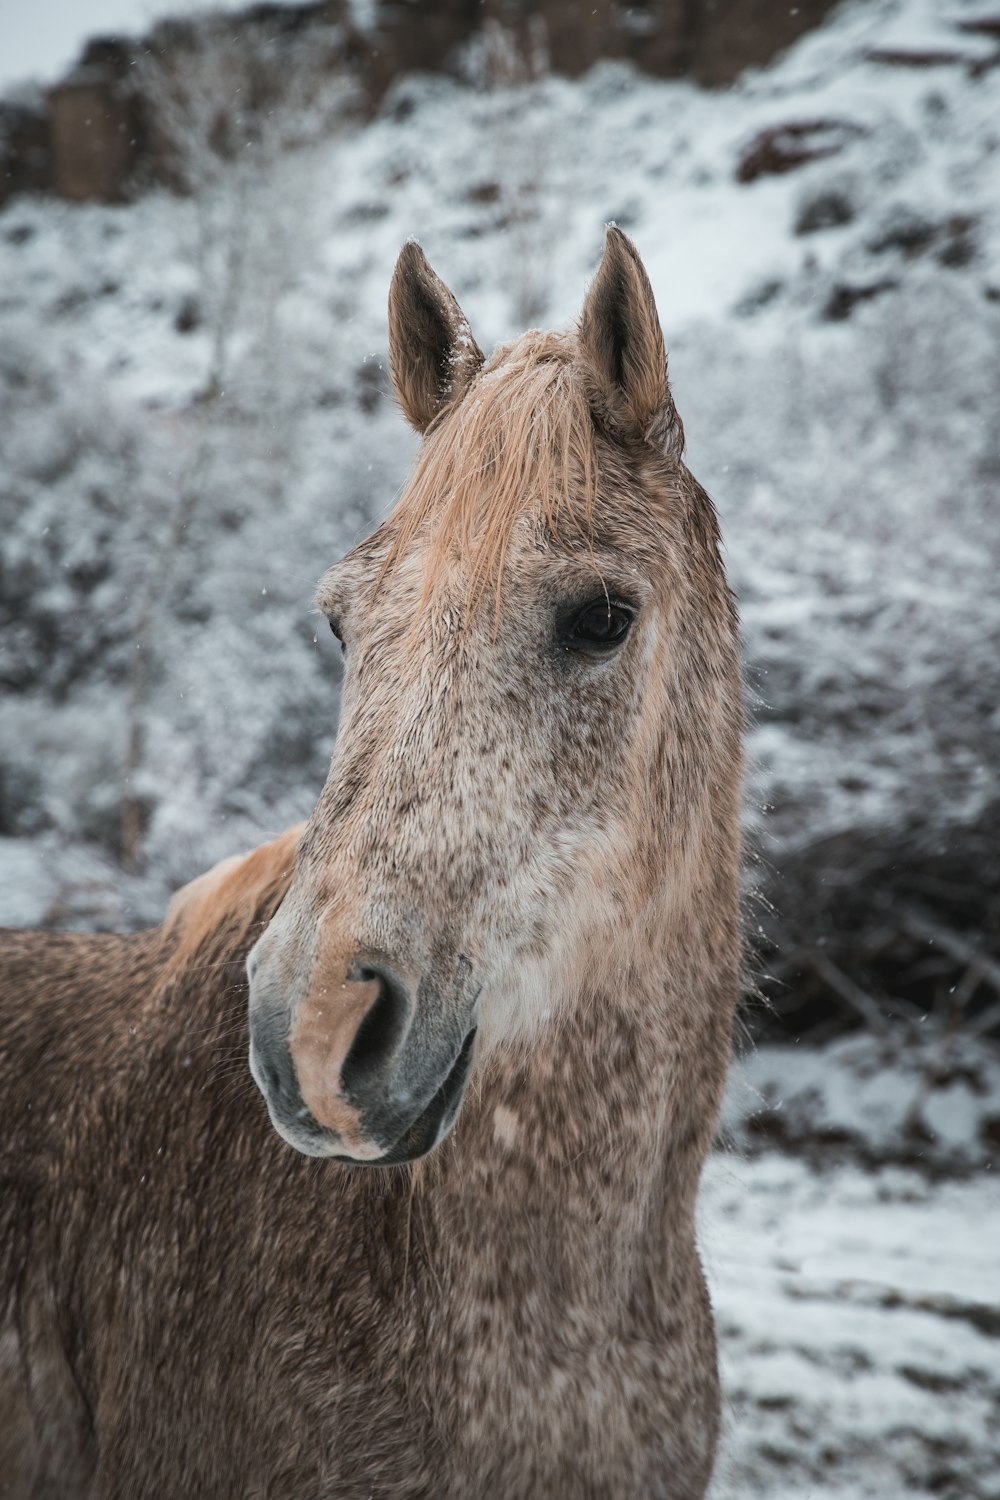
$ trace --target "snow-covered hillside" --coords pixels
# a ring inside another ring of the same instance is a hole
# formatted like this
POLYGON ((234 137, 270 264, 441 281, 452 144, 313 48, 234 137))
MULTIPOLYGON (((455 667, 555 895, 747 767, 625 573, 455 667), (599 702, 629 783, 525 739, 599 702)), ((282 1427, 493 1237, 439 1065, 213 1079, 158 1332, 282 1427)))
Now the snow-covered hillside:
POLYGON ((0 823, 19 873, 1 898, 40 921, 54 899, 70 920, 143 920, 156 913, 165 883, 307 810, 320 783, 336 720, 337 669, 308 607, 314 578, 394 497, 413 449, 385 381, 385 290, 399 243, 415 233, 462 300, 484 345, 532 322, 572 319, 611 218, 636 237, 657 291, 693 467, 718 499, 746 627, 751 677, 760 699, 751 748, 757 770, 751 815, 768 806, 771 862, 862 829, 895 859, 975 841, 986 817, 996 826, 998 479, 1000 475, 1000 76, 984 7, 881 0, 848 7, 775 67, 722 94, 651 81, 609 65, 577 83, 551 78, 518 89, 477 91, 438 79, 399 85, 376 123, 279 159, 217 195, 211 213, 160 193, 121 210, 15 200, 0 217, 5 269, 2 296, 3 714, 0 823), (97 853, 117 848, 132 691, 146 736, 133 781, 147 825, 142 851, 155 888, 108 879, 97 853), (242 252, 239 295, 228 313, 224 394, 203 402, 229 254, 242 252), (147 665, 137 688, 132 660, 138 639, 147 665))
MULTIPOLYGON (((385 295, 398 247, 414 234, 460 299, 484 348, 532 323, 564 324, 577 313, 609 219, 635 237, 656 290, 693 469, 718 500, 744 623, 755 713, 748 823, 764 858, 759 877, 779 911, 759 918, 793 945, 857 938, 891 953, 902 920, 945 925, 980 1000, 979 953, 1000 927, 1000 17, 994 0, 857 0, 770 69, 717 94, 604 65, 586 78, 486 89, 435 78, 398 84, 376 121, 220 178, 210 203, 158 193, 113 210, 20 198, 0 212, 0 683, 0 921, 110 927, 156 920, 173 885, 307 813, 321 785, 336 726, 340 657, 309 603, 317 576, 393 502, 414 449, 386 379, 385 295), (124 801, 140 835, 138 873, 119 866, 124 801)), ((997 1267, 998 1198, 990 1170, 1000 1118, 997 1070, 984 1043, 974 1063, 949 1051, 944 1104, 935 1080, 945 1043, 935 1034, 899 1096, 881 1085, 905 1074, 867 1041, 858 1055, 766 1053, 745 1074, 763 1107, 736 1101, 737 1152, 714 1161, 704 1213, 732 1412, 718 1496, 997 1499, 997 1267)))

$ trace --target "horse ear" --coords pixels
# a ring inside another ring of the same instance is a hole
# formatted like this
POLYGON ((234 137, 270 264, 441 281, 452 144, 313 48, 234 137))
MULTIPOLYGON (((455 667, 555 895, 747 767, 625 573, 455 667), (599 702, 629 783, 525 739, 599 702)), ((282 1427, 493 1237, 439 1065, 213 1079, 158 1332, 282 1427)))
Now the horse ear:
POLYGON ((417 242, 407 242, 398 258, 389 293, 390 368, 397 396, 407 419, 418 432, 424 432, 445 405, 461 394, 483 363, 484 356, 473 337, 466 318, 451 292, 434 272, 417 242))
POLYGON ((634 244, 616 225, 608 225, 602 260, 586 298, 579 324, 579 338, 591 364, 597 386, 595 405, 612 428, 642 438, 679 457, 684 445, 683 429, 670 393, 665 346, 649 279, 634 244))

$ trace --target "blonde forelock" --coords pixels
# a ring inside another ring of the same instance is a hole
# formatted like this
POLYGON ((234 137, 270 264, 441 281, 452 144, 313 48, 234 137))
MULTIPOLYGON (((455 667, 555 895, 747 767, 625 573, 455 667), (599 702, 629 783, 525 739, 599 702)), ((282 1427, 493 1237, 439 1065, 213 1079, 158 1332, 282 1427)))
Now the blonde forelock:
POLYGON ((492 588, 498 603, 505 562, 516 525, 525 516, 546 536, 579 540, 588 551, 591 547, 596 467, 593 424, 586 386, 575 360, 576 342, 569 334, 531 332, 497 351, 458 405, 445 410, 427 435, 409 483, 385 524, 388 546, 379 580, 380 585, 417 542, 425 548, 425 596, 433 594, 450 560, 461 559, 467 579, 467 607, 473 610, 492 588))

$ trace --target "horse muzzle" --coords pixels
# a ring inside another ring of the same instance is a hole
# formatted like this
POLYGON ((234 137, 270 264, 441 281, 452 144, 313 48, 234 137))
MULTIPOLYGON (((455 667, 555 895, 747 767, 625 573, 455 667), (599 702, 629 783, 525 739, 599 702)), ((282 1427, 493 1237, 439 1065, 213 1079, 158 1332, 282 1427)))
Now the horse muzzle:
POLYGON ((427 984, 411 985, 383 959, 356 953, 349 962, 316 966, 307 993, 294 1005, 282 1004, 266 963, 251 964, 250 1023, 250 1067, 279 1135, 302 1153, 373 1165, 390 1165, 415 1159, 429 1152, 444 1138, 457 1118, 471 1067, 475 1041, 474 1007, 453 993, 445 1007, 427 984))

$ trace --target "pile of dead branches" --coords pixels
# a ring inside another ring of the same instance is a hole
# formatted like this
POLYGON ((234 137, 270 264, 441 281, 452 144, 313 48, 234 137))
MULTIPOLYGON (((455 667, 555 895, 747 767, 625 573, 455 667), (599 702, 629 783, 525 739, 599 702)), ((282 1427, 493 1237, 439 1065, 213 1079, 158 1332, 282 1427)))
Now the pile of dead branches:
POLYGON ((785 854, 779 850, 759 861, 751 945, 757 993, 749 1008, 754 1035, 773 1038, 808 1035, 817 1042, 862 1027, 877 1034, 932 1025, 946 1033, 1000 1037, 1000 800, 974 825, 942 830, 937 818, 907 829, 854 830, 785 854))

